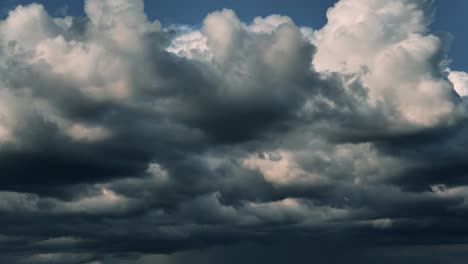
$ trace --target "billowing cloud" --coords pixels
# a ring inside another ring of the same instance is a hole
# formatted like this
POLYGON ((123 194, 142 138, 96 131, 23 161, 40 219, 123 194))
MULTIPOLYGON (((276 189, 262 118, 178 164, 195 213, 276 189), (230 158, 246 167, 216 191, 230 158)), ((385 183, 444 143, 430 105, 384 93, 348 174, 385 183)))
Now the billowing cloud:
POLYGON ((334 8, 327 12, 328 24, 316 33, 315 43, 318 50, 313 62, 314 68, 320 71, 335 71, 360 74, 363 85, 367 87, 368 95, 367 101, 373 105, 382 105, 392 111, 388 115, 397 112, 396 121, 407 121, 406 126, 417 126, 430 127, 442 123, 451 123, 460 114, 464 113, 464 109, 459 109, 454 97, 453 84, 448 81, 443 72, 447 66, 446 50, 447 40, 431 33, 428 27, 432 19, 431 14, 430 1, 380 1, 367 0, 358 2, 342 1, 336 4, 334 8))
MULTIPOLYGON (((267 259, 272 263, 285 263, 284 257, 264 253, 278 248, 297 253, 296 263, 309 263, 313 253, 321 262, 336 263, 354 257, 374 264, 379 254, 398 257, 388 258, 388 263, 439 263, 448 253, 455 264, 467 254, 455 245, 466 244, 467 179, 466 73, 449 69, 448 41, 443 34, 432 33, 430 26, 434 13, 433 2, 424 0, 358 1, 341 0, 327 12, 328 22, 321 30, 297 26, 292 18, 275 14, 256 18, 251 22, 241 21, 233 10, 225 9, 208 14, 200 26, 166 26, 145 16, 143 1, 107 0, 86 0, 84 17, 53 17, 39 4, 15 7, 0 24, 0 261, 12 263, 184 263, 189 259, 195 263, 230 263, 254 248, 253 257, 267 259), (436 258, 424 262, 429 247, 439 250, 436 258)), ((248 263, 259 262, 249 257, 248 263)))

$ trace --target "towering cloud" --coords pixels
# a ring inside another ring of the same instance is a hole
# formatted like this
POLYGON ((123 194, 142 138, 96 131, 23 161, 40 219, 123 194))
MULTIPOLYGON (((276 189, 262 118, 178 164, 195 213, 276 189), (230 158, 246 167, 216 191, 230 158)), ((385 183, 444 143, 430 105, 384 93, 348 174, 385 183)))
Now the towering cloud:
POLYGON ((366 0, 364 1, 343 1, 336 4, 327 14, 328 24, 317 32, 315 43, 318 50, 313 62, 314 67, 320 71, 337 71, 349 73, 361 73, 363 85, 368 88, 368 102, 373 105, 383 105, 391 112, 386 115, 391 115, 396 112, 399 116, 394 119, 409 122, 405 126, 432 127, 441 123, 452 123, 460 114, 464 114, 464 109, 460 109, 454 99, 453 85, 447 80, 444 73, 448 63, 446 58, 447 42, 444 38, 431 34, 428 27, 432 19, 431 1, 382 1, 366 0))
POLYGON ((276 15, 258 17, 248 23, 241 21, 232 10, 225 9, 208 14, 199 28, 188 26, 163 26, 145 16, 143 0, 86 0, 84 17, 51 17, 40 4, 15 7, 0 24, 0 261, 12 263, 178 263, 189 259, 197 263, 237 261, 232 255, 245 256, 247 251, 254 251, 247 263, 263 258, 273 263, 283 263, 281 256, 266 254, 271 248, 294 252, 296 263, 308 263, 314 255, 318 262, 339 263, 350 257, 359 258, 364 263, 375 263, 379 256, 398 255, 402 258, 387 258, 383 262, 439 263, 446 255, 453 255, 449 263, 459 263, 457 257, 467 255, 455 245, 466 243, 467 167, 466 73, 449 70, 448 41, 444 35, 432 33, 430 27, 434 11, 432 2, 421 0, 341 0, 327 12, 328 23, 321 29, 298 27, 290 17, 276 15), (423 253, 430 243, 439 254, 429 261, 423 253))

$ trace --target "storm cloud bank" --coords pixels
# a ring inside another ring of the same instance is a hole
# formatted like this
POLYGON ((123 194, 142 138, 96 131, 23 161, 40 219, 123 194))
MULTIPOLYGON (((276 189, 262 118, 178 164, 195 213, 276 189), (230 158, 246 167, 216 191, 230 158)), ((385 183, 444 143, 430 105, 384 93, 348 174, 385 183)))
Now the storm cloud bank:
POLYGON ((432 1, 416 0, 380 0, 340 1, 327 12, 328 23, 321 29, 299 27, 288 17, 277 15, 256 18, 248 23, 240 21, 234 11, 225 9, 208 14, 200 27, 180 26, 165 27, 145 16, 143 1, 107 0, 86 0, 84 17, 51 17, 40 4, 15 7, 0 24, 0 260, 10 263, 183 263, 190 259, 193 263, 286 262, 288 252, 294 255, 295 263, 340 263, 353 257, 363 263, 459 263, 468 256, 466 249, 468 226, 468 123, 465 97, 468 93, 468 75, 460 71, 451 71, 447 54, 451 38, 448 34, 431 32, 430 25, 435 13, 432 1), (429 249, 437 254, 432 258, 423 253, 429 249))

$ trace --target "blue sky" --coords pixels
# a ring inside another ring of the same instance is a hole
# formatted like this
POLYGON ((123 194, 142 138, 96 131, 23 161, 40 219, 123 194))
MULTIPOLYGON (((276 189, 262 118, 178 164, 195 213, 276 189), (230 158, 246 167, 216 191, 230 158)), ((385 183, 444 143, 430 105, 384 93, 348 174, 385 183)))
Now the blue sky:
POLYGON ((466 71, 468 70, 468 55, 466 51, 468 44, 467 28, 466 27, 468 20, 466 13, 468 9, 468 1, 462 0, 457 0, 447 1, 439 0, 436 1, 437 11, 434 23, 432 28, 437 31, 441 31, 450 32, 454 38, 450 53, 449 53, 453 61, 451 66, 455 69, 466 71))
MULTIPOLYGON (((206 0, 194 1, 190 0, 154 1, 145 0, 145 11, 150 18, 159 20, 165 24, 185 24, 196 25, 202 22, 206 15, 210 12, 224 8, 234 9, 241 20, 248 21, 257 16, 265 16, 271 14, 280 14, 290 16, 298 25, 319 28, 326 24, 326 10, 334 4, 336 0, 307 1, 301 0, 255 0, 247 1, 225 0, 206 0)), ((450 1, 436 0, 437 13, 432 27, 434 31, 450 32, 455 37, 449 54, 452 59, 451 69, 468 71, 468 55, 465 50, 468 45, 468 38, 466 27, 468 20, 467 16, 463 14, 468 8, 468 1, 462 0, 454 0, 450 1)), ((38 1, 28 0, 8 0, 0 5, 4 14, 13 7, 19 4, 25 4, 36 2, 43 4, 50 13, 58 16, 64 13, 75 16, 83 15, 83 0, 42 0, 38 1)))

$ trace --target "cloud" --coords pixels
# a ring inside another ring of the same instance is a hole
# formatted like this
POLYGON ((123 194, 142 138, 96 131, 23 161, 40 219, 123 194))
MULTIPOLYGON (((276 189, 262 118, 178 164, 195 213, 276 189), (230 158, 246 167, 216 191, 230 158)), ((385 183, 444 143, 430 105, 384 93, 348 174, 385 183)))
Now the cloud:
POLYGON ((375 105, 383 104, 388 106, 392 112, 396 111, 399 116, 394 117, 397 122, 406 122, 406 126, 429 127, 440 124, 453 123, 453 119, 460 115, 464 115, 464 109, 460 109, 454 98, 453 86, 444 76, 443 72, 448 63, 445 52, 448 40, 430 33, 429 26, 432 19, 431 1, 397 1, 381 2, 370 0, 355 2, 341 1, 327 12, 328 24, 317 32, 315 43, 318 51, 314 58, 313 67, 319 71, 334 71, 352 73, 360 73, 363 85, 367 87, 369 103, 375 105))
POLYGON ((458 71, 451 71, 448 76, 449 80, 453 83, 454 88, 458 95, 462 97, 468 95, 467 86, 468 78, 468 74, 464 72, 458 71))
MULTIPOLYGON (((230 261, 232 254, 257 249, 254 255, 262 259, 271 248, 298 253, 297 264, 311 259, 309 244, 317 258, 324 251, 332 263, 342 263, 344 258, 357 257, 368 263, 376 263, 374 249, 386 255, 413 249, 416 255, 401 257, 418 263, 427 258, 419 245, 428 246, 436 240, 441 248, 440 258, 457 250, 456 245, 467 241, 464 237, 467 199, 466 162, 468 142, 464 99, 465 73, 449 70, 448 41, 443 34, 433 34, 429 26, 434 14, 432 2, 423 0, 361 1, 340 1, 327 12, 328 23, 321 29, 298 27, 291 18, 274 14, 247 22, 241 21, 233 10, 225 9, 208 14, 200 26, 165 26, 146 17, 143 1, 86 0, 84 17, 51 17, 42 5, 17 6, 0 24, 0 227, 0 260, 13 263, 150 263, 154 260, 176 264, 194 256, 199 263, 230 261), (336 255, 336 245, 344 253, 336 255)), ((273 254, 272 263, 283 259, 273 254)))

